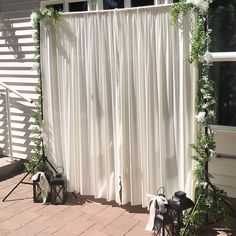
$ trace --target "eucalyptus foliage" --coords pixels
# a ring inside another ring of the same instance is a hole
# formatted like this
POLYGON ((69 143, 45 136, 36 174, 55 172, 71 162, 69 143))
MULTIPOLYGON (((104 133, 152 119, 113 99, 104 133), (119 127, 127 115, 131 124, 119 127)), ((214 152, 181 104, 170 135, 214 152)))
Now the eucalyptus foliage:
POLYGON ((191 215, 186 215, 184 221, 189 224, 189 226, 185 235, 198 235, 198 232, 206 223, 215 221, 220 217, 226 218, 226 215, 224 203, 226 198, 226 193, 211 183, 210 179, 211 177, 208 171, 208 162, 215 157, 215 152, 216 148, 214 136, 214 132, 209 125, 215 120, 214 104, 215 105, 214 85, 213 81, 209 80, 209 61, 211 60, 211 56, 208 51, 208 47, 211 41, 210 36, 211 31, 207 27, 207 11, 209 6, 214 0, 180 0, 178 3, 174 4, 171 10, 171 20, 173 24, 180 23, 183 17, 189 17, 190 22, 194 22, 194 26, 192 34, 192 48, 190 58, 189 57, 190 62, 199 67, 200 75, 197 84, 196 113, 197 127, 197 134, 196 143, 192 145, 192 147, 196 153, 193 157, 196 163, 193 173, 195 186, 195 200, 196 207, 191 215))
POLYGON ((61 14, 62 13, 57 11, 52 8, 47 9, 39 9, 31 14, 31 24, 34 30, 35 30, 33 34, 33 38, 36 43, 35 50, 35 64, 32 68, 37 71, 38 77, 38 82, 35 89, 37 94, 38 94, 38 98, 36 102, 36 107, 34 115, 35 125, 33 132, 33 139, 34 147, 33 151, 32 156, 25 165, 27 171, 33 174, 39 171, 44 171, 48 168, 42 157, 43 152, 42 151, 43 144, 42 135, 42 116, 43 118, 42 111, 42 82, 41 78, 40 59, 40 23, 47 17, 54 25, 61 14))

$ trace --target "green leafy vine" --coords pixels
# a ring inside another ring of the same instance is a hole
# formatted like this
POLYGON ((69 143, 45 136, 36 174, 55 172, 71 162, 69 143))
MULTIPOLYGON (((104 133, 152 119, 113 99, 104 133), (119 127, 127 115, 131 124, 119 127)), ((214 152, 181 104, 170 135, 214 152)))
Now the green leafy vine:
POLYGON ((39 9, 31 14, 31 24, 34 30, 35 30, 33 34, 33 38, 36 44, 35 49, 35 64, 32 68, 37 71, 38 77, 39 78, 35 88, 37 95, 38 93, 38 98, 35 104, 36 105, 35 114, 34 112, 35 127, 33 131, 33 141, 34 147, 32 157, 26 162, 25 166, 27 171, 33 174, 39 171, 44 171, 48 168, 42 157, 43 154, 42 147, 42 93, 41 69, 40 68, 40 25, 42 21, 46 18, 50 19, 53 25, 55 25, 58 19, 61 14, 62 13, 51 8, 47 9, 39 9))
MULTIPOLYGON (((196 207, 191 215, 186 215, 184 219, 185 223, 188 223, 188 227, 185 232, 185 235, 198 235, 198 231, 205 226, 206 222, 212 222, 219 218, 219 216, 226 219, 227 217, 224 204, 226 197, 226 193, 214 185, 210 181, 211 176, 208 171, 208 163, 215 155, 216 146, 214 138, 214 132, 211 128, 210 124, 215 120, 214 104, 215 105, 214 85, 213 81, 209 80, 209 63, 211 59, 211 55, 208 51, 208 47, 210 42, 210 36, 211 30, 207 30, 207 11, 209 6, 214 0, 181 0, 172 6, 170 11, 171 17, 171 22, 174 24, 181 23, 183 17, 189 17, 190 22, 194 22, 194 26, 192 34, 192 48, 189 62, 199 67, 200 75, 197 84, 196 114, 197 124, 197 134, 196 143, 191 146, 195 150, 195 155, 191 158, 197 162, 193 171, 195 187, 195 200, 196 207)), ((185 231, 182 228, 182 233, 185 231)))

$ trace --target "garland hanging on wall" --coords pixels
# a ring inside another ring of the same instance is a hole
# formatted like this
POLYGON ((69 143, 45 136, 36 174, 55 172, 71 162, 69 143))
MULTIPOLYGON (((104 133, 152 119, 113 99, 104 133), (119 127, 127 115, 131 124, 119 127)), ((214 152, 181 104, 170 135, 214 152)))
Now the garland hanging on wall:
POLYGON ((42 136, 42 118, 43 114, 42 107, 42 82, 41 78, 40 57, 40 23, 46 18, 51 21, 53 25, 55 25, 59 16, 60 16, 62 12, 54 10, 53 8, 45 9, 39 9, 31 14, 31 24, 34 30, 35 30, 33 34, 33 38, 36 44, 35 49, 35 64, 32 68, 37 71, 38 77, 38 82, 35 89, 38 96, 36 103, 36 107, 34 115, 35 125, 33 132, 33 141, 34 147, 33 151, 32 156, 25 165, 27 171, 33 174, 39 171, 44 171, 48 168, 46 164, 42 157, 42 147, 43 143, 42 136))
POLYGON ((209 80, 209 64, 211 60, 211 55, 208 51, 208 48, 211 41, 210 35, 211 31, 207 27, 207 20, 209 4, 213 3, 213 0, 181 0, 172 6, 170 11, 172 24, 182 23, 183 17, 189 17, 190 22, 194 22, 194 25, 192 35, 192 47, 189 61, 199 68, 200 74, 197 84, 196 105, 197 134, 196 141, 192 146, 196 154, 192 158, 196 161, 196 165, 193 171, 195 190, 195 202, 196 206, 191 215, 186 216, 184 220, 189 226, 186 230, 185 235, 198 235, 198 231, 207 223, 216 221, 220 216, 225 219, 227 219, 227 215, 225 209, 226 193, 211 183, 208 171, 208 162, 215 157, 216 147, 214 139, 214 132, 209 125, 215 120, 215 115, 214 108, 215 104, 214 85, 213 81, 209 80))

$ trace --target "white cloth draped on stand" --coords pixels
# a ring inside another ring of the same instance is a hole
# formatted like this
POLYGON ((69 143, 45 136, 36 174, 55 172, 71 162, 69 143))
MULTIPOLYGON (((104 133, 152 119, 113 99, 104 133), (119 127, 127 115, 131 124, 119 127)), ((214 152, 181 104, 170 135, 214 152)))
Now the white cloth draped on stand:
POLYGON ((194 87, 193 70, 187 60, 189 53, 189 27, 186 22, 180 30, 170 25, 169 6, 148 7, 110 11, 63 14, 59 19, 56 26, 52 26, 46 21, 41 28, 41 61, 43 85, 44 135, 47 155, 54 164, 63 166, 69 183, 69 190, 92 195, 109 200, 115 200, 120 203, 120 194, 122 204, 129 202, 146 206, 146 197, 148 193, 155 194, 158 187, 164 186, 168 195, 172 195, 174 191, 181 190, 191 192, 192 181, 191 176, 192 166, 190 144, 194 142, 194 87))

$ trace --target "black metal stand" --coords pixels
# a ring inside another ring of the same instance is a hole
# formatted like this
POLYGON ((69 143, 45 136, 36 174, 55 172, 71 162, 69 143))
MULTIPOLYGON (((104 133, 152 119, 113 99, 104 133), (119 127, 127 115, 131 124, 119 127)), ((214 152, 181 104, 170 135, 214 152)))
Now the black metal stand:
MULTIPOLYGON (((27 172, 25 175, 14 187, 3 199, 2 201, 4 202, 15 190, 20 184, 25 184, 32 185, 34 184, 30 182, 26 182, 24 181, 29 174, 31 174, 31 172, 27 172)), ((53 166, 45 155, 44 152, 44 148, 43 150, 43 160, 48 163, 51 168, 52 168, 55 173, 58 173, 54 166, 53 166)), ((76 194, 73 192, 72 191, 73 198, 77 198, 76 194)))
POLYGON ((24 179, 31 173, 30 172, 26 173, 26 174, 15 186, 5 197, 2 201, 4 202, 11 194, 21 183, 23 184, 27 184, 32 185, 32 183, 26 182, 24 182, 24 179))
MULTIPOLYGON (((15 190, 20 184, 25 184, 32 185, 34 184, 30 182, 26 182, 24 181, 29 174, 31 174, 31 172, 27 172, 25 175, 14 187, 3 199, 2 201, 4 202, 15 190)), ((57 171, 54 167, 49 161, 47 158, 44 153, 44 147, 43 150, 43 161, 47 162, 52 169, 57 173, 57 171)))
MULTIPOLYGON (((232 212, 235 218, 236 218, 236 212, 231 205, 231 204, 224 199, 222 200, 225 204, 232 212)), ((195 210, 199 204, 200 201, 203 196, 203 194, 199 195, 199 196, 196 202, 196 203, 190 213, 190 214, 195 211, 195 210)), ((213 191, 217 191, 215 187, 210 181, 209 179, 208 179, 206 187, 208 189, 209 187, 212 188, 213 191)), ((190 221, 189 219, 184 229, 182 236, 184 236, 188 228, 190 221)), ((209 221, 208 215, 204 216, 206 217, 207 223, 207 224, 211 223, 209 221)))
MULTIPOLYGON (((39 73, 40 88, 40 92, 41 100, 40 98, 41 112, 41 119, 43 122, 43 116, 44 118, 43 111, 43 99, 42 82, 41 73, 39 73)), ((24 180, 30 173, 29 171, 15 186, 7 195, 2 201, 4 202, 10 195, 21 183, 24 184, 28 184, 33 185, 32 183, 24 182, 24 180)), ((52 169, 53 169, 56 174, 58 173, 56 169, 49 161, 45 154, 44 146, 43 142, 43 138, 42 140, 42 156, 43 162, 47 162, 52 169)), ((38 23, 37 28, 39 36, 40 39, 40 23, 38 23)), ((73 191, 72 193, 75 199, 77 197, 73 191)), ((39 51, 40 49, 40 44, 39 46, 39 51)), ((40 66, 40 61, 39 64, 40 66)), ((40 55, 40 52, 39 53, 40 55)))

